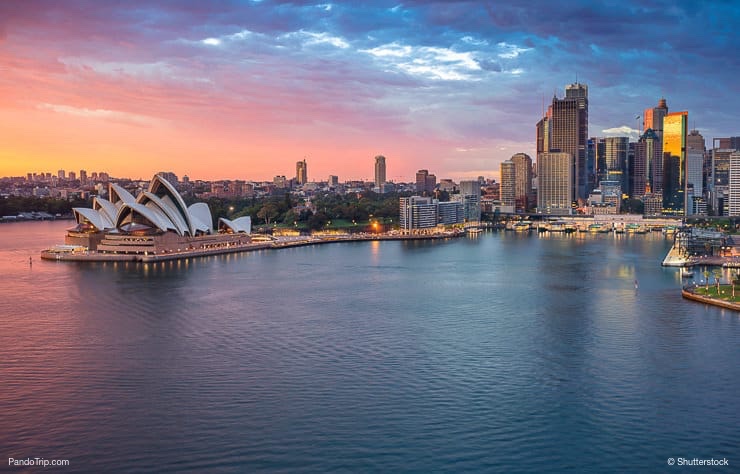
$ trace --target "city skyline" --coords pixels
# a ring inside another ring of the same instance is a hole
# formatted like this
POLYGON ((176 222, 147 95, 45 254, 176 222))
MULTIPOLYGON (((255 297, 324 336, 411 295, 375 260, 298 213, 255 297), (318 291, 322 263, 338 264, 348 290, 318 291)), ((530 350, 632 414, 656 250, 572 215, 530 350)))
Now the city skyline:
POLYGON ((374 3, 372 7, 332 3, 289 5, 268 2, 140 4, 135 8, 103 3, 8 2, 0 3, 0 104, 0 159, 0 176, 19 176, 31 171, 105 170, 114 176, 144 177, 162 169, 204 179, 271 179, 276 175, 291 175, 297 161, 306 158, 316 181, 335 173, 343 179, 373 179, 373 157, 382 154, 390 160, 387 179, 407 181, 420 169, 430 169, 438 176, 460 180, 480 175, 498 178, 501 162, 520 152, 535 157, 535 125, 555 92, 561 98, 563 87, 577 81, 589 86, 589 136, 629 136, 635 142, 640 124, 634 119, 664 96, 673 110, 689 110, 689 129, 697 128, 706 139, 737 135, 733 113, 738 107, 734 53, 740 45, 731 28, 740 15, 736 6, 674 3, 609 5, 584 3, 562 6, 536 2, 521 7, 500 3, 374 3), (711 101, 702 95, 710 89, 711 101))

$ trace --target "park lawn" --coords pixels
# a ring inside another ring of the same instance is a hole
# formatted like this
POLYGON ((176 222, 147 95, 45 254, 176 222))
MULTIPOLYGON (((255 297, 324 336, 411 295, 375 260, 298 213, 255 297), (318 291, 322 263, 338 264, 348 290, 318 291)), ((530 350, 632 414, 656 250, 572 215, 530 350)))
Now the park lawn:
POLYGON ((697 286, 694 291, 698 295, 706 296, 732 302, 740 303, 740 285, 735 285, 735 297, 732 296, 732 285, 720 285, 719 288, 720 294, 718 294, 716 285, 710 285, 707 291, 706 286, 697 286))

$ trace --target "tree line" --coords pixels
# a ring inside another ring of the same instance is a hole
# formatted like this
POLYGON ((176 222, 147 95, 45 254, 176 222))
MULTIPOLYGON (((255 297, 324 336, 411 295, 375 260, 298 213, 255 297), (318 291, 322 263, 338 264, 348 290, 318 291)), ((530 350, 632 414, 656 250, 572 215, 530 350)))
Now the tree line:
MULTIPOLYGON (((254 227, 279 225, 286 226, 298 226, 316 230, 324 227, 331 221, 344 221, 365 224, 371 219, 397 219, 399 214, 399 198, 410 194, 389 193, 381 194, 367 191, 362 193, 354 194, 318 193, 310 198, 310 209, 306 199, 293 196, 289 193, 279 196, 227 199, 229 198, 210 198, 205 201, 211 209, 215 227, 219 218, 235 219, 242 216, 250 216, 254 227)), ((196 200, 192 197, 187 197, 188 204, 196 200)))
POLYGON ((47 197, 31 197, 9 196, 0 200, 0 216, 15 216, 22 212, 46 212, 53 215, 59 214, 64 215, 69 215, 74 207, 92 207, 92 200, 76 199, 71 200, 47 197))

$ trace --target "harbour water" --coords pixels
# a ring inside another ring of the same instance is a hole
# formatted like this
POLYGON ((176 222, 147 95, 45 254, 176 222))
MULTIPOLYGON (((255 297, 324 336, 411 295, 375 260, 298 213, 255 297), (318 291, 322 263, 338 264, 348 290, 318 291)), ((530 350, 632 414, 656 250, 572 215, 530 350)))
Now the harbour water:
POLYGON ((671 244, 659 235, 481 233, 471 237, 431 242, 358 242, 261 251, 148 264, 51 262, 38 260, 39 250, 61 241, 68 221, 0 225, 0 427, 0 457, 69 459, 65 472, 338 472, 671 472, 681 467, 667 465, 668 458, 728 458, 730 473, 739 467, 740 317, 734 312, 681 299, 679 270, 659 265, 671 244))

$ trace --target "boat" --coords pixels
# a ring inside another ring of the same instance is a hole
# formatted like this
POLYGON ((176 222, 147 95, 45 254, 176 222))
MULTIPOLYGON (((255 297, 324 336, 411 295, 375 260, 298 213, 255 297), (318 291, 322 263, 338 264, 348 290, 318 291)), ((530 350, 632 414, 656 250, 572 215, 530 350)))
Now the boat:
POLYGON ((529 221, 520 221, 516 223, 515 223, 513 227, 513 230, 519 232, 527 232, 531 230, 531 222, 529 221))
POLYGON ((681 277, 685 278, 689 278, 693 277, 693 273, 691 270, 684 268, 681 272, 681 277))
POLYGON ((610 228, 606 227, 599 223, 594 223, 589 225, 587 229, 589 233, 605 233, 609 232, 610 228))
POLYGON ((634 223, 630 223, 625 226, 625 228, 627 233, 643 234, 647 233, 647 229, 644 227, 638 224, 634 223))
POLYGON ((465 229, 468 234, 476 234, 482 232, 482 231, 483 230, 478 227, 468 227, 465 229))

